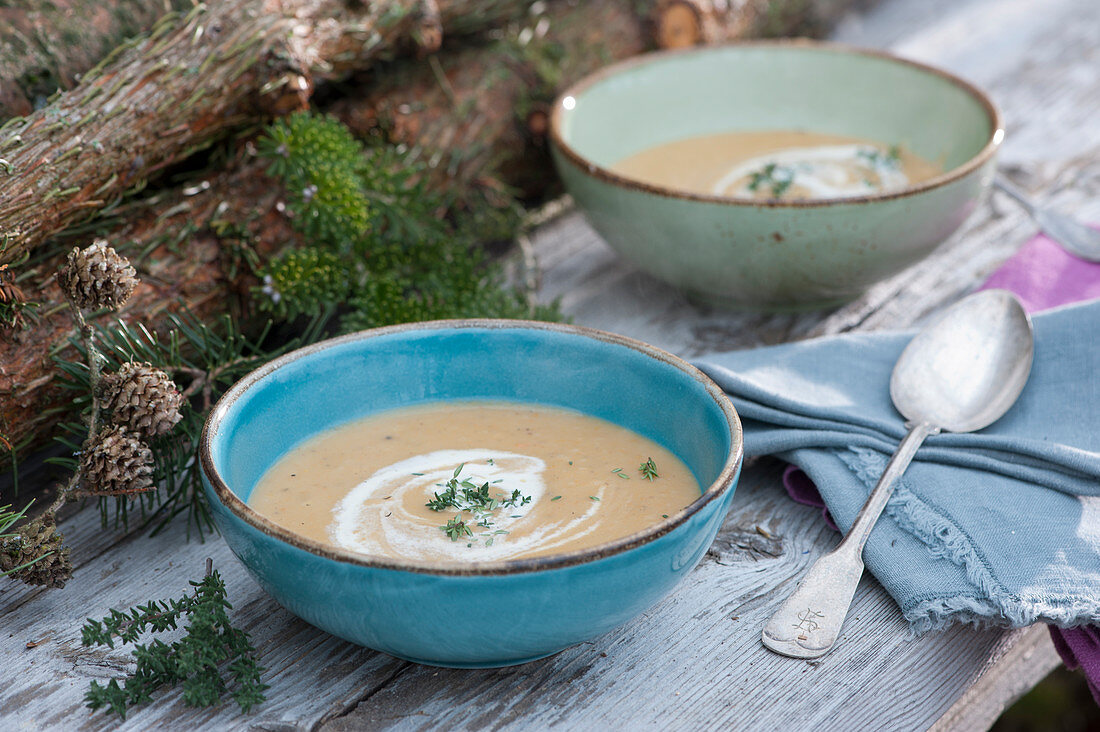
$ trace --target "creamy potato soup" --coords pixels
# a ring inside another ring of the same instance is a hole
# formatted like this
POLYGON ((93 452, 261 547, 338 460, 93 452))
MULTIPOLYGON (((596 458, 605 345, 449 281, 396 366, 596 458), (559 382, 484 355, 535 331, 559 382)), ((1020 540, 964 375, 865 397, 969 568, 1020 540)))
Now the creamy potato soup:
POLYGON ((651 440, 606 421, 562 409, 507 402, 451 402, 383 412, 320 434, 290 451, 263 475, 247 502, 256 511, 297 534, 350 551, 401 559, 437 561, 487 561, 556 554, 598 545, 649 528, 701 496, 700 485, 683 461, 651 440))
POLYGON ((940 167, 896 145, 890 146, 864 139, 799 131, 749 131, 700 136, 651 147, 621 160, 611 166, 612 170, 636 180, 699 194, 758 199, 781 199, 844 198, 898 190, 940 174, 940 167))

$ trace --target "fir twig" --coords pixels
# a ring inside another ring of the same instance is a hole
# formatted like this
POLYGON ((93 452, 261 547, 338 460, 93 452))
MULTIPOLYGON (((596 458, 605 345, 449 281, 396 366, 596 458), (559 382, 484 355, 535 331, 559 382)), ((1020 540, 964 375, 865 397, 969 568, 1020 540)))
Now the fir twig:
MULTIPOLYGON (((257 147, 269 161, 268 172, 284 184, 292 225, 308 239, 310 247, 284 253, 259 271, 264 284, 255 293, 261 308, 284 320, 318 312, 323 306, 341 310, 339 329, 344 332, 399 323, 434 319, 480 317, 561 319, 556 308, 533 308, 524 293, 504 286, 500 265, 489 260, 478 243, 488 240, 513 240, 522 225, 518 204, 494 205, 485 195, 479 206, 458 208, 453 199, 425 187, 421 169, 391 146, 368 148, 357 142, 336 119, 302 112, 272 126, 257 147), (353 198, 337 200, 318 195, 340 184, 361 195, 359 214, 352 216, 353 198), (347 224, 348 218, 370 222, 354 231, 347 224)), ((507 192, 495 191, 496 198, 507 201, 507 192)))
MULTIPOLYGON (((197 456, 198 440, 206 414, 219 394, 242 376, 279 354, 318 339, 331 313, 321 313, 311 322, 301 337, 270 346, 269 327, 253 338, 246 337, 227 314, 207 324, 186 311, 168 316, 165 336, 157 335, 140 324, 131 325, 118 321, 94 325, 95 339, 106 369, 113 370, 128 362, 150 362, 173 377, 185 398, 199 397, 196 408, 183 408, 182 418, 170 435, 152 440, 154 466, 153 479, 160 490, 137 497, 136 506, 144 520, 157 533, 178 516, 188 516, 188 529, 196 529, 201 537, 215 527, 203 492, 197 456)), ((58 384, 72 394, 73 405, 82 410, 92 409, 91 371, 85 363, 85 343, 76 342, 79 359, 72 361, 54 357, 61 376, 58 384)), ((128 526, 133 499, 100 498, 100 508, 105 524, 113 512, 115 523, 128 526)), ((83 424, 77 420, 61 424, 63 435, 57 439, 74 451, 79 450, 83 424)), ((55 458, 49 462, 73 469, 77 468, 76 458, 55 458)))

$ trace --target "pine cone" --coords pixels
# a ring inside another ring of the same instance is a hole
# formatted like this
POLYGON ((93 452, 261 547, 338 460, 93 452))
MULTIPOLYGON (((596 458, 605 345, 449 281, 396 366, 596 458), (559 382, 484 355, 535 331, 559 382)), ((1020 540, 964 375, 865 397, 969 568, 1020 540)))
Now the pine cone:
POLYGON ((62 546, 63 538, 57 531, 52 513, 46 513, 21 528, 16 535, 0 542, 0 572, 7 572, 33 560, 37 561, 12 573, 12 577, 22 580, 28 584, 59 588, 72 576, 72 566, 68 548, 62 546))
POLYGON ((68 255, 67 265, 58 270, 57 280, 67 298, 77 307, 83 309, 94 309, 104 307, 116 310, 124 304, 137 284, 136 272, 127 259, 120 255, 103 240, 98 240, 85 249, 74 248, 68 255))
POLYGON ((99 394, 102 407, 111 411, 112 421, 146 437, 153 437, 168 433, 181 418, 180 409, 183 403, 183 398, 172 379, 164 372, 148 363, 126 363, 114 374, 105 375, 100 381, 99 394))
POLYGON ((87 441, 81 458, 81 485, 88 495, 129 495, 149 491, 155 487, 151 478, 153 471, 153 457, 150 448, 136 436, 130 433, 125 427, 116 425, 102 429, 94 440, 87 441))

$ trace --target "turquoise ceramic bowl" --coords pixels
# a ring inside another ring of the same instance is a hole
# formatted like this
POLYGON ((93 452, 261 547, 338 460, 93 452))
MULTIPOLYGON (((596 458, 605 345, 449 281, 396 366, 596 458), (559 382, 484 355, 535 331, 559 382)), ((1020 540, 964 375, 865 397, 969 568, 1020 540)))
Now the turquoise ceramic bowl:
POLYGON ((742 462, 741 423, 725 394, 701 372, 665 352, 626 338, 579 327, 512 321, 442 321, 366 331, 301 349, 269 363, 234 385, 214 407, 202 434, 201 463, 207 493, 223 538, 265 590, 291 612, 335 636, 409 660, 441 666, 485 667, 515 664, 545 656, 614 629, 653 605, 693 568, 711 543, 728 510, 742 462), (706 489, 694 503, 645 531, 589 550, 546 557, 490 563, 430 563, 392 560, 328 548, 275 525, 245 505, 252 489, 267 468, 296 444, 326 429, 375 412, 421 403, 465 399, 502 399, 560 406, 604 418, 655 440, 681 457, 706 489))
POLYGON ((986 96, 965 81, 930 67, 876 52, 805 41, 777 41, 648 54, 602 70, 569 89, 557 100, 550 119, 554 158, 567 189, 603 238, 634 265, 701 300, 721 306, 780 309, 828 306, 852 300, 874 283, 918 262, 957 229, 986 193, 993 174, 995 153, 1003 136, 999 114, 986 96), (707 134, 771 129, 794 129, 867 138, 888 144, 901 144, 922 157, 940 164, 945 173, 900 191, 857 198, 764 202, 695 194, 643 183, 612 172, 610 167, 627 156, 659 144, 707 134))

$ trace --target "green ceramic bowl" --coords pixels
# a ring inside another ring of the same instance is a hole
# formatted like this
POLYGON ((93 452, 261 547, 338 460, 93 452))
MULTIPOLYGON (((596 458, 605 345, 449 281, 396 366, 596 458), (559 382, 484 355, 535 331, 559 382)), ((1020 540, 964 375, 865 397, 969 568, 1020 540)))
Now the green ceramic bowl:
POLYGON ((955 231, 982 199, 992 179, 995 155, 1003 136, 999 114, 988 98, 975 87, 943 71, 878 52, 800 40, 750 43, 645 55, 601 70, 566 91, 556 102, 550 119, 554 159, 567 188, 600 235, 623 256, 643 270, 712 305, 768 309, 824 307, 857 298, 867 287, 917 262, 955 231), (794 129, 867 138, 889 144, 901 143, 920 156, 941 163, 944 173, 899 191, 844 199, 754 201, 692 193, 639 182, 609 170, 620 159, 655 145, 706 134, 767 129, 794 129))

